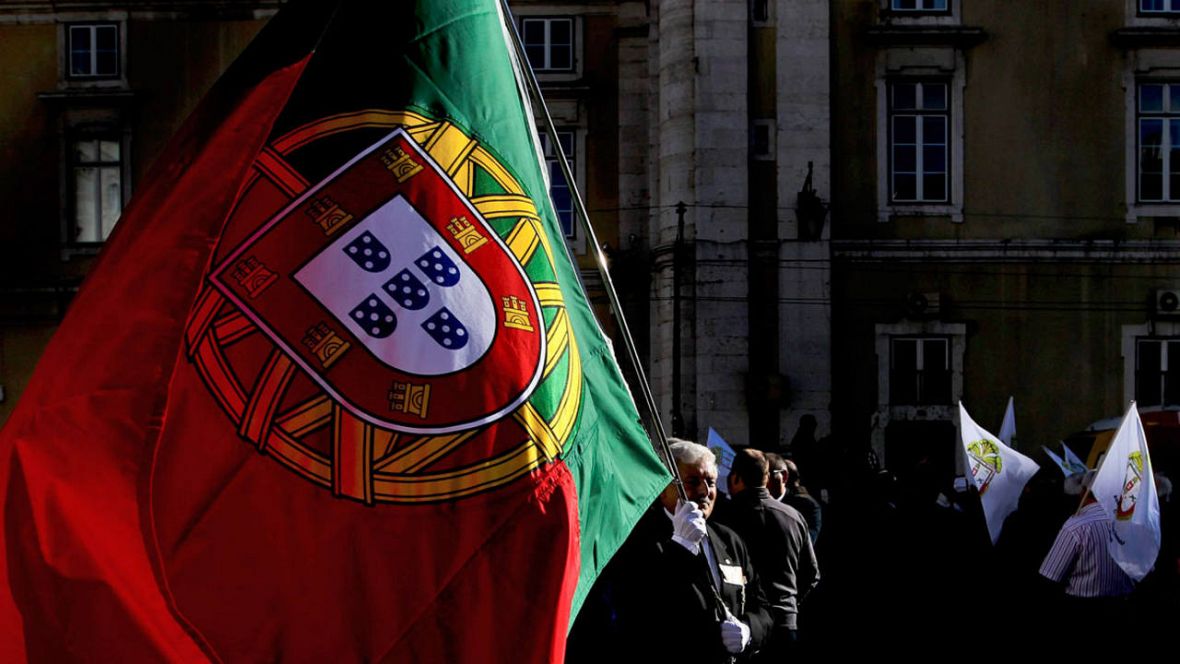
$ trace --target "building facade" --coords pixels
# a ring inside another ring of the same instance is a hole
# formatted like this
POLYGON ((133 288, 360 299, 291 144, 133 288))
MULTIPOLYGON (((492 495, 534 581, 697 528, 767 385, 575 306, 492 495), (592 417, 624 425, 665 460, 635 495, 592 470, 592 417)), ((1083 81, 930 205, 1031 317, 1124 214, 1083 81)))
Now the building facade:
POLYGON ((956 464, 956 403, 961 400, 984 426, 998 428, 1008 396, 1016 398, 1019 445, 1029 453, 1103 417, 1122 413, 1132 398, 1142 406, 1178 405, 1168 355, 1178 331, 1174 291, 1180 284, 1180 200, 1174 192, 1172 89, 1180 70, 1180 3, 1150 0, 1110 0, 1081 3, 1010 3, 997 0, 847 0, 833 3, 833 235, 833 414, 838 438, 869 442, 890 466, 904 470, 925 457, 947 470, 956 464))

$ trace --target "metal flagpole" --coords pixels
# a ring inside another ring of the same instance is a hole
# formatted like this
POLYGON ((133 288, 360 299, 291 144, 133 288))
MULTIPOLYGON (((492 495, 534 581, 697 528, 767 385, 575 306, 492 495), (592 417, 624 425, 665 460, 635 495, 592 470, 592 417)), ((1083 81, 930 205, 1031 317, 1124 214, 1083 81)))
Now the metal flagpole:
MULTIPOLYGON (((521 39, 507 0, 501 0, 512 43, 529 91, 544 119, 546 132, 558 158, 558 163, 571 193, 576 215, 587 235, 588 244, 592 250, 598 271, 601 277, 633 368, 638 378, 640 389, 658 439, 657 444, 672 475, 681 499, 687 501, 687 494, 682 484, 671 454, 666 432, 617 294, 603 253, 563 148, 558 138, 555 126, 535 75, 525 53, 521 39)), ((576 271, 577 263, 568 246, 563 240, 572 265, 576 271)))

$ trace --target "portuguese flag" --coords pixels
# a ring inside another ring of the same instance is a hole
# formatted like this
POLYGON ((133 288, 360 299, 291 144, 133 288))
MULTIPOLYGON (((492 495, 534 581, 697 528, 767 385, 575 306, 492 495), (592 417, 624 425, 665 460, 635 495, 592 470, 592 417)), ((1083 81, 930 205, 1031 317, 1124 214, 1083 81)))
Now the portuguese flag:
POLYGON ((670 479, 646 437, 605 337, 591 314, 550 203, 542 155, 502 11, 495 0, 384 2, 293 1, 277 15, 214 89, 165 152, 140 188, 0 437, 9 466, 4 516, 8 580, 19 620, 8 610, 1 639, 38 661, 269 661, 560 662, 572 610, 641 514, 670 479))

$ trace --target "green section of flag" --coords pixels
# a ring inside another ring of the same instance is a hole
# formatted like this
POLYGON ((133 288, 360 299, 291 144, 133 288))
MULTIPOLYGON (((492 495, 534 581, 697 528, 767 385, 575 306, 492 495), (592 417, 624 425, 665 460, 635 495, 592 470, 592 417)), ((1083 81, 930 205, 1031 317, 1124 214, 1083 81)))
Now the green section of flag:
MULTIPOLYGON (((406 106, 434 118, 445 118, 465 130, 514 175, 535 203, 554 252, 556 280, 560 285, 583 370, 582 404, 573 431, 562 456, 573 475, 578 489, 581 546, 581 573, 573 607, 575 614, 591 584, 640 516, 671 479, 640 425, 637 411, 563 246, 563 235, 549 199, 530 112, 514 74, 507 35, 494 0, 455 0, 418 3, 417 16, 422 24, 404 57, 414 74, 406 106)), ((552 413, 561 394, 569 367, 564 359, 531 400, 544 416, 552 413)), ((525 267, 532 280, 553 280, 554 276, 541 251, 525 267)), ((498 186, 484 172, 475 172, 477 191, 498 193, 498 186)), ((511 224, 496 222, 496 230, 505 235, 511 224)))

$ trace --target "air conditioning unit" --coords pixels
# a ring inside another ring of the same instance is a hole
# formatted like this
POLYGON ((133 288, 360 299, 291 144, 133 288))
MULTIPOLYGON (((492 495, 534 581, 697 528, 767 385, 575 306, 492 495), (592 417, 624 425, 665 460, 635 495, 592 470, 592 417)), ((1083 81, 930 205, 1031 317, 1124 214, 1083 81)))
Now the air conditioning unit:
POLYGON ((906 301, 905 305, 907 314, 912 317, 938 317, 941 313, 941 292, 911 292, 906 297, 906 301))
POLYGON ((1157 316, 1168 317, 1180 317, 1180 290, 1172 290, 1160 289, 1155 292, 1154 305, 1154 312, 1157 316))

